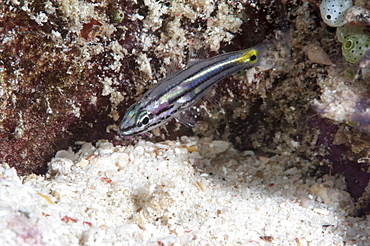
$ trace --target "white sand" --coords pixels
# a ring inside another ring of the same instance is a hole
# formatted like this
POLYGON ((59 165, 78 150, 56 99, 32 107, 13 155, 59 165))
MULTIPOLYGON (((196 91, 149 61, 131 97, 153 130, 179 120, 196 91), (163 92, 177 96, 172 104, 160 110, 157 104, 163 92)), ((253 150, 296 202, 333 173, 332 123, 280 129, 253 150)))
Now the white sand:
POLYGON ((279 156, 269 158, 257 156, 249 150, 240 154, 231 148, 227 142, 182 138, 182 141, 155 144, 142 141, 135 146, 115 147, 106 142, 100 142, 97 148, 86 142, 78 153, 59 151, 49 165, 49 172, 46 177, 33 175, 23 178, 17 176, 16 171, 4 165, 0 166, 0 245, 303 245, 368 245, 370 219, 350 217, 354 205, 345 190, 345 184, 342 177, 327 177, 315 181, 316 177, 308 178, 309 163, 302 160, 279 156))

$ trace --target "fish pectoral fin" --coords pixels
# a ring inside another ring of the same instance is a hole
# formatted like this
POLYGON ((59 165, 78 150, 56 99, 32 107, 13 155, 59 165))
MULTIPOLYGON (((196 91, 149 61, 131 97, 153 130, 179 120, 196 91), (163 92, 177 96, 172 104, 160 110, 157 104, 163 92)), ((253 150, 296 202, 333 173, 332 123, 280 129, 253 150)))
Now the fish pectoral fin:
POLYGON ((202 101, 205 101, 213 105, 215 105, 219 102, 220 98, 220 96, 218 96, 222 93, 216 88, 218 87, 212 87, 206 92, 202 99, 202 101))
POLYGON ((186 111, 179 114, 179 115, 175 117, 175 120, 183 125, 188 127, 191 128, 195 126, 196 120, 195 118, 192 114, 191 116, 191 112, 186 111))

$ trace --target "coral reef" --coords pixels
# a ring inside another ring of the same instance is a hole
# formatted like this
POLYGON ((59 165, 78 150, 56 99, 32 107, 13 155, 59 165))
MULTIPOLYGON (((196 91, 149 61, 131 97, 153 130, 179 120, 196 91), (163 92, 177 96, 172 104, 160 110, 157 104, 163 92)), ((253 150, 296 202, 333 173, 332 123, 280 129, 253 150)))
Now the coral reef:
MULTIPOLYGON (((321 176, 326 173, 343 173, 348 183, 348 189, 360 209, 369 209, 369 194, 365 193, 369 178, 369 136, 362 132, 368 128, 366 95, 369 83, 363 77, 351 79, 342 74, 350 66, 341 54, 341 44, 337 42, 333 28, 324 25, 319 8, 306 1, 241 1, 169 1, 62 1, 24 1, 8 0, 0 4, 0 47, 1 51, 0 66, 0 161, 15 167, 22 174, 46 172, 46 163, 56 151, 71 146, 77 141, 95 141, 106 138, 116 144, 127 144, 136 139, 120 139, 114 130, 125 111, 143 92, 173 69, 186 63, 192 40, 201 39, 207 57, 220 53, 249 47, 276 36, 281 28, 289 28, 290 38, 291 60, 273 70, 262 73, 254 70, 224 79, 216 89, 217 95, 198 106, 199 116, 196 127, 192 130, 172 122, 150 135, 140 137, 151 140, 174 139, 185 134, 228 140, 239 150, 253 150, 261 156, 285 155, 310 160, 310 175, 321 176), (342 119, 335 112, 344 99, 347 104, 342 107, 342 119), (321 57, 328 57, 335 65, 330 62, 321 57), (280 21, 285 18, 288 26, 280 21), (317 48, 308 48, 312 43, 317 48), (216 99, 218 104, 210 103, 216 99)), ((367 64, 365 52, 360 64, 367 64)))
MULTIPOLYGON (((115 139, 115 131, 109 131, 120 118, 128 106, 159 77, 163 77, 168 67, 175 63, 186 62, 185 50, 191 38, 196 38, 202 29, 209 37, 206 41, 210 50, 217 51, 224 42, 229 43, 239 29, 257 31, 256 23, 267 24, 264 15, 271 14, 272 10, 267 10, 259 17, 259 7, 246 4, 246 8, 240 3, 228 3, 210 4, 206 1, 186 3, 181 1, 172 3, 151 1, 147 2, 105 1, 98 3, 86 1, 28 1, 24 2, 8 1, 1 5, 1 94, 0 142, 2 146, 0 153, 0 160, 16 167, 19 172, 24 174, 32 172, 41 173, 45 171, 45 164, 57 150, 68 147, 76 141, 95 141, 102 138, 115 139), (251 13, 252 20, 243 23, 246 13, 251 13)), ((277 27, 269 23, 263 32, 244 42, 246 47, 260 42, 265 39, 264 33, 270 32, 277 27)), ((191 133, 188 128, 181 131, 191 133)))
POLYGON ((113 134, 107 134, 106 127, 113 123, 112 117, 108 117, 116 112, 118 103, 123 100, 123 94, 130 90, 128 83, 134 76, 130 73, 135 67, 134 56, 126 51, 137 47, 135 33, 138 29, 138 20, 130 17, 136 13, 136 7, 131 4, 105 2, 100 4, 75 1, 35 1, 20 3, 16 1, 6 1, 1 7, 1 64, 1 78, 0 93, 1 97, 0 142, 2 146, 0 153, 0 160, 16 167, 22 173, 34 172, 39 173, 45 172, 45 163, 54 154, 55 150, 69 146, 76 140, 91 140, 102 138, 112 138, 113 134), (118 24, 111 19, 113 11, 125 11, 125 16, 118 24), (125 29, 117 27, 121 24, 125 29))

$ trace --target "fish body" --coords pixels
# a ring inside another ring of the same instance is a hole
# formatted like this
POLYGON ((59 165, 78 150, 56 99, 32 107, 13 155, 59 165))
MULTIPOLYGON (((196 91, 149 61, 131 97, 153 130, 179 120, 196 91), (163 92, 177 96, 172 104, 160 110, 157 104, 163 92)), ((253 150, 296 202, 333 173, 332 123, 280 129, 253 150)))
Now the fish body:
POLYGON ((195 62, 179 70, 163 79, 146 92, 139 100, 128 109, 121 122, 119 127, 121 136, 130 136, 147 132, 165 123, 196 104, 218 81, 242 69, 260 65, 266 60, 271 43, 267 42, 251 48, 243 50, 226 53, 207 59, 195 62))

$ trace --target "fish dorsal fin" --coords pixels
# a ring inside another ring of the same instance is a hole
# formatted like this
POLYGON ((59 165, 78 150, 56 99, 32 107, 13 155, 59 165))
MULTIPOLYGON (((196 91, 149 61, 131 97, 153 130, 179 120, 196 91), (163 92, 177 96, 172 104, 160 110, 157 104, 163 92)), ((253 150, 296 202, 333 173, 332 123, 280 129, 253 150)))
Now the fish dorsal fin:
POLYGON ((188 56, 188 60, 187 64, 188 66, 195 63, 205 59, 207 54, 206 49, 204 46, 203 38, 193 38, 189 40, 188 56))
POLYGON ((172 56, 171 60, 169 57, 170 61, 165 62, 165 64, 168 64, 166 68, 166 76, 168 76, 174 73, 180 69, 184 67, 184 65, 181 57, 177 55, 172 55, 171 58, 172 56))

